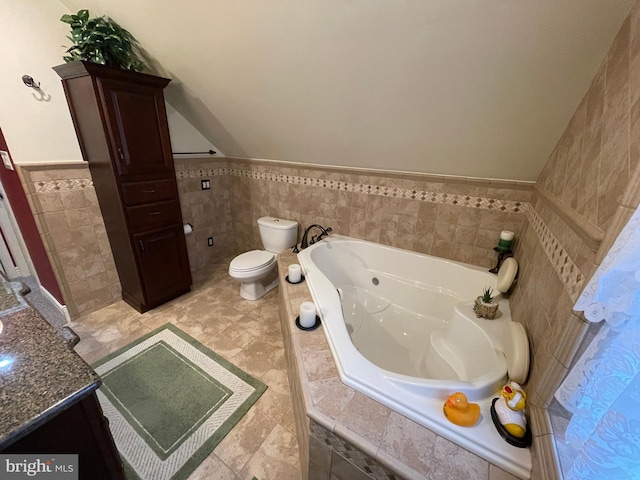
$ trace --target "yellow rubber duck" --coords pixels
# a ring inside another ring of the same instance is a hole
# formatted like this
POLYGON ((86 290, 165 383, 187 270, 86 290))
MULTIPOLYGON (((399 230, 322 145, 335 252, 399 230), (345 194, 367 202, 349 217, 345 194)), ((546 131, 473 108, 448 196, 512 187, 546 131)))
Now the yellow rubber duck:
POLYGON ((465 394, 461 392, 457 392, 448 397, 443 407, 443 411, 446 418, 453 423, 460 426, 469 427, 476 424, 480 415, 480 408, 478 404, 473 403, 469 403, 465 394))
POLYGON ((519 438, 523 438, 526 433, 527 423, 524 411, 526 400, 526 395, 518 383, 514 382, 510 382, 510 384, 504 386, 499 393, 500 396, 494 405, 495 410, 502 425, 513 437, 519 438))

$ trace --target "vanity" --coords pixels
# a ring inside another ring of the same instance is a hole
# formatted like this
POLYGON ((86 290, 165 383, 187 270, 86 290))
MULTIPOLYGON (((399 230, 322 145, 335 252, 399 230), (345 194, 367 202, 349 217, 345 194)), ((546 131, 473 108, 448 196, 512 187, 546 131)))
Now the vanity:
POLYGON ((105 418, 97 399, 96 391, 100 384, 100 378, 72 348, 71 344, 32 307, 2 317, 3 329, 0 335, 0 453, 11 454, 78 454, 80 479, 124 479, 123 467, 105 418))

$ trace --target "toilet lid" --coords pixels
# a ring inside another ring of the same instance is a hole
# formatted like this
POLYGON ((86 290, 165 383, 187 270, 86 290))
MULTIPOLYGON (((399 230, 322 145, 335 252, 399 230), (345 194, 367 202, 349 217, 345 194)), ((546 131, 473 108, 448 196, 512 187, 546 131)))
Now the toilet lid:
POLYGON ((254 250, 242 254, 236 257, 231 261, 230 268, 237 271, 247 271, 259 269, 272 262, 274 258, 274 254, 270 252, 262 250, 254 250))
POLYGON ((514 321, 509 321, 505 326, 503 333, 502 343, 507 365, 508 375, 510 379, 518 383, 522 384, 526 382, 529 368, 529 345, 526 332, 523 325, 514 321))

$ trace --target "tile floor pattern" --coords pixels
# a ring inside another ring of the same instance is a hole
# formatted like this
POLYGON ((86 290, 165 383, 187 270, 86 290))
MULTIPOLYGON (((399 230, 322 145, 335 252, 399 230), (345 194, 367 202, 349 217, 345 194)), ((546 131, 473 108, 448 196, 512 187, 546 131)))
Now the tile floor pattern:
POLYGON ((279 319, 278 294, 276 289, 258 301, 246 301, 239 296, 239 284, 227 276, 228 260, 202 270, 194 276, 194 285, 191 292, 145 314, 140 314, 122 301, 86 315, 68 324, 82 338, 75 350, 90 364, 160 326, 170 322, 237 366, 264 382, 269 388, 191 476, 189 480, 217 479, 222 480, 250 480, 255 476, 261 480, 301 480, 301 475, 297 443, 279 319))

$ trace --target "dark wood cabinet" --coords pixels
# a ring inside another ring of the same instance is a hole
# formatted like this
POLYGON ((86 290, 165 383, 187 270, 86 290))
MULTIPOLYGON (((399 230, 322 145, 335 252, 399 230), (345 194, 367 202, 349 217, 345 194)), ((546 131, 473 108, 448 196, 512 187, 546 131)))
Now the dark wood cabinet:
POLYGON ((163 90, 170 80, 160 77, 107 67, 86 62, 72 62, 54 68, 61 78, 84 159, 88 162, 120 279, 123 299, 142 313, 190 290, 191 278, 184 235, 164 101, 163 90))
POLYGON ((95 393, 91 394, 75 403, 30 433, 0 451, 6 454, 77 454, 79 463, 79 479, 84 480, 125 480, 123 465, 108 427, 108 422, 103 413, 95 393))

